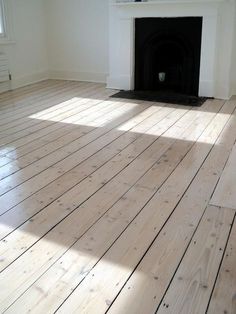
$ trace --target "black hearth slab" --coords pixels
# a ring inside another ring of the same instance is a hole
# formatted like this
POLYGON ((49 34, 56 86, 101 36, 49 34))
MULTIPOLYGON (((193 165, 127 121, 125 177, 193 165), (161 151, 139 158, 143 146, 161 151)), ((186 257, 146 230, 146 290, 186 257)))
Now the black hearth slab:
POLYGON ((120 91, 110 97, 114 98, 129 99, 137 100, 152 101, 173 104, 185 105, 190 106, 200 106, 209 98, 203 97, 199 97, 187 95, 180 94, 166 91, 120 91))

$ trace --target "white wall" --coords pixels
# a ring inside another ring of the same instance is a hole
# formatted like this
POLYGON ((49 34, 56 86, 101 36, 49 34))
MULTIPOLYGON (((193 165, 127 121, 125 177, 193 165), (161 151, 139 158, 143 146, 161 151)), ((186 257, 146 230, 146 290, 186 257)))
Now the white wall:
POLYGON ((48 33, 49 65, 51 77, 56 78, 61 78, 105 82, 108 70, 108 0, 47 0, 48 33))
POLYGON ((235 15, 234 32, 234 37, 233 46, 232 61, 231 78, 231 94, 236 95, 236 7, 235 9, 235 15))
POLYGON ((12 88, 25 85, 48 77, 48 61, 46 39, 45 8, 45 0, 6 0, 9 17, 8 19, 10 36, 13 43, 9 44, 0 45, 0 51, 5 52, 9 60, 9 64, 12 77, 12 88))
POLYGON ((216 53, 216 57, 215 80, 215 97, 222 98, 229 98, 232 94, 232 64, 236 56, 233 50, 233 44, 235 32, 234 26, 235 24, 235 1, 226 1, 220 4, 219 3, 218 20, 218 26, 217 30, 218 38, 216 53))

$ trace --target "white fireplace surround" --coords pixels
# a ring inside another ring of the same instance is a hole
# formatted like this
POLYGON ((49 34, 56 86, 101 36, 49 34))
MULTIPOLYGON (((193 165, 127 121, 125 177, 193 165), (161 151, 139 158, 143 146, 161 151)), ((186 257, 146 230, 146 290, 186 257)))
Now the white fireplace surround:
POLYGON ((134 88, 134 49, 135 36, 134 23, 135 18, 148 17, 172 17, 203 16, 202 41, 200 71, 199 96, 205 96, 226 99, 230 97, 231 76, 234 30, 235 6, 235 0, 150 0, 146 2, 125 2, 121 3, 111 0, 109 8, 110 17, 109 18, 110 35, 109 42, 109 76, 107 82, 108 88, 131 90, 134 88))

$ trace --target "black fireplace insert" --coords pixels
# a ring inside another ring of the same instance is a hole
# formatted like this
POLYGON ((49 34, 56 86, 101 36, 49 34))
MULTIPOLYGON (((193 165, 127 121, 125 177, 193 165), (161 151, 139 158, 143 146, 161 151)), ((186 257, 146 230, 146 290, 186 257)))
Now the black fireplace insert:
POLYGON ((202 28, 202 17, 182 17, 178 18, 137 18, 135 21, 135 91, 162 91, 198 96, 199 84, 200 61, 202 28))

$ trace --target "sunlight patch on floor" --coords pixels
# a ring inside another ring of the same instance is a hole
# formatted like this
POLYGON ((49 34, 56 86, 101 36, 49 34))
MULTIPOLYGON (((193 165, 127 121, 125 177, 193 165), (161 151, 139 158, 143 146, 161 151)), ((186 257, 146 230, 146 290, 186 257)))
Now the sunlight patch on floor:
MULTIPOLYGON (((29 117, 29 118, 36 119, 40 119, 42 116, 57 110, 66 105, 75 104, 77 104, 75 103, 82 100, 84 101, 88 100, 88 101, 92 99, 87 98, 89 99, 84 98, 74 97, 69 100, 62 102, 54 106, 52 106, 48 108, 30 116, 29 117)), ((57 111, 57 113, 60 113, 60 111, 57 111)))
MULTIPOLYGON (((120 103, 122 107, 114 110, 99 118, 94 120, 92 118, 92 114, 87 116, 82 113, 80 119, 80 112, 78 115, 78 119, 75 123, 74 116, 63 119, 63 121, 60 115, 60 110, 55 108, 60 106, 81 100, 90 100, 86 98, 81 98, 75 97, 70 100, 50 108, 37 113, 28 117, 32 119, 37 119, 45 121, 56 122, 60 122, 64 124, 69 124, 82 126, 87 127, 104 127, 115 120, 131 111, 136 107, 140 106, 139 104, 131 103, 126 103, 125 107, 123 102, 120 103), (53 117, 49 117, 54 107, 57 111, 57 115, 53 117), (49 115, 47 116, 48 111, 49 115)), ((161 136, 162 134, 158 129, 158 124, 150 129, 144 132, 137 127, 132 131, 132 126, 134 122, 138 119, 144 114, 148 117, 149 113, 151 117, 151 115, 159 109, 163 108, 163 105, 158 106, 152 106, 148 107, 148 108, 122 124, 114 130, 121 131, 128 131, 152 136, 161 136)), ((195 139, 195 135, 192 131, 190 136, 182 137, 174 135, 166 136, 168 138, 178 139, 187 141, 191 141, 195 139)), ((198 119, 199 120, 204 116, 210 116, 214 117, 216 113, 202 111, 198 111, 200 115, 198 119)), ((212 141, 205 138, 203 141, 199 140, 198 143, 213 144, 212 141)), ((217 115, 218 117, 231 116, 223 113, 218 113, 217 115)), ((193 131, 195 126, 197 132, 197 121, 191 125, 193 131)), ((177 108, 179 112, 180 111, 185 111, 185 109, 177 108)), ((178 121, 175 126, 178 127, 178 121)), ((66 109, 64 107, 63 111, 66 109)))
MULTIPOLYGON (((102 127, 109 123, 113 122, 116 119, 138 107, 140 105, 133 103, 127 103, 127 106, 124 106, 124 103, 121 102, 121 108, 115 108, 114 111, 109 112, 104 114, 101 118, 95 119, 95 115, 93 121, 93 114, 86 115, 86 111, 82 111, 76 115, 78 119, 75 122, 75 116, 73 115, 64 118, 59 114, 63 114, 65 110, 65 108, 63 108, 63 110, 56 109, 55 108, 56 112, 53 112, 52 108, 54 107, 52 107, 46 110, 39 112, 28 117, 28 118, 33 119, 52 122, 60 122, 64 124, 68 124, 85 126, 102 127), (85 122, 84 120, 89 120, 85 122)), ((106 101, 103 102, 106 103, 106 101)), ((119 102, 116 103, 119 104, 119 102)))

